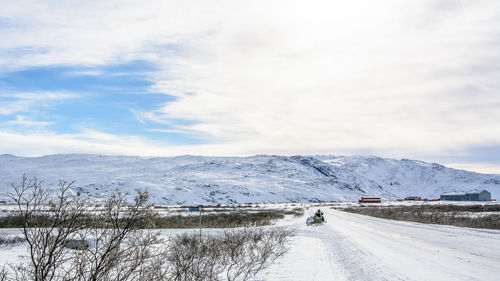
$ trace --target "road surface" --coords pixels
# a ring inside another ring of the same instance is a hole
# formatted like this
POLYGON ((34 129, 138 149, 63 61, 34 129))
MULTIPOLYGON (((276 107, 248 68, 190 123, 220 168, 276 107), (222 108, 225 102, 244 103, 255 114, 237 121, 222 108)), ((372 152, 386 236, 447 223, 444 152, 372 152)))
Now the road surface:
MULTIPOLYGON (((500 231, 433 225, 387 220, 343 212, 325 208, 321 208, 327 220, 326 225, 306 227, 304 218, 293 219, 288 222, 289 226, 296 228, 296 234, 292 241, 290 252, 275 264, 257 276, 257 280, 500 280, 500 231)), ((310 210, 311 214, 316 210, 310 210)))

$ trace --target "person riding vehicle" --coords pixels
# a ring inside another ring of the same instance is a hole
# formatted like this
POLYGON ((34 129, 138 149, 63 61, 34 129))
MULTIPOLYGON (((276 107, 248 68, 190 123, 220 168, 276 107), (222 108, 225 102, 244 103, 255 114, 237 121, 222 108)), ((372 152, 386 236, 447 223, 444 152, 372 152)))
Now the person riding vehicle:
POLYGON ((319 209, 318 210, 314 215, 315 216, 313 216, 315 220, 320 222, 324 222, 325 218, 324 220, 323 212, 319 209))
POLYGON ((314 213, 314 215, 307 218, 306 222, 307 226, 317 224, 315 225, 320 225, 324 223, 326 223, 326 221, 323 215, 323 213, 319 208, 318 211, 314 213))

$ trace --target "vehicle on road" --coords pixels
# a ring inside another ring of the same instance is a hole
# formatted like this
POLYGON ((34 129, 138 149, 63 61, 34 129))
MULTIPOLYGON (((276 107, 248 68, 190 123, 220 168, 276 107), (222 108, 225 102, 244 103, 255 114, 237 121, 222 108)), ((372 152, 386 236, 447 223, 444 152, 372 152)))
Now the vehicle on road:
POLYGON ((323 212, 319 209, 318 210, 313 216, 307 218, 306 223, 306 225, 316 225, 326 223, 323 212))

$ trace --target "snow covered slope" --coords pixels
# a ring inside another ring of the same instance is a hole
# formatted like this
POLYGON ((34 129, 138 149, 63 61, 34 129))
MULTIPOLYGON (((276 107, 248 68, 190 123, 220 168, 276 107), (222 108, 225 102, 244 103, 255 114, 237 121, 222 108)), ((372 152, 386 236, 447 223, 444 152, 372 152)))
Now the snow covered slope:
POLYGON ((133 193, 138 189, 148 189, 152 196, 152 202, 164 204, 206 204, 260 202, 284 202, 288 201, 309 202, 338 200, 343 201, 357 200, 362 195, 378 195, 386 199, 394 199, 411 195, 433 198, 437 198, 442 192, 454 190, 467 190, 478 188, 490 190, 493 197, 500 198, 500 175, 486 175, 447 168, 441 165, 403 159, 398 160, 367 156, 277 156, 261 155, 249 157, 212 157, 190 156, 151 158, 124 156, 78 155, 54 155, 32 158, 0 154, 0 198, 5 198, 5 193, 10 190, 10 183, 17 183, 22 175, 35 176, 42 180, 49 186, 56 186, 59 180, 76 181, 74 191, 83 194, 88 194, 98 200, 104 198, 106 194, 115 189, 133 193))
POLYGON ((406 159, 396 160, 370 156, 318 156, 317 158, 325 162, 338 167, 348 173, 358 174, 365 178, 376 182, 386 191, 399 197, 403 197, 415 195, 430 198, 438 198, 441 193, 448 191, 467 191, 473 189, 486 189, 492 193, 492 198, 500 198, 500 175, 491 175, 475 173, 467 171, 448 168, 439 164, 406 159))

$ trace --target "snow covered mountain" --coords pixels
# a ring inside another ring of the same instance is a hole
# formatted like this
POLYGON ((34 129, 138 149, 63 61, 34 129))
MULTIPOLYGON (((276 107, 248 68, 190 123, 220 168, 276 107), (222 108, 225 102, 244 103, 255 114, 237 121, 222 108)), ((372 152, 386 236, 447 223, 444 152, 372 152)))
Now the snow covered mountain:
POLYGON ((134 194, 136 189, 148 189, 151 195, 152 202, 164 204, 202 204, 264 202, 281 202, 351 201, 359 199, 362 195, 378 195, 386 199, 394 199, 413 195, 437 199, 442 192, 456 190, 485 189, 491 192, 493 198, 500 198, 500 175, 489 175, 448 168, 438 164, 404 159, 398 160, 369 156, 281 156, 260 155, 249 157, 211 157, 189 156, 151 158, 142 157, 63 154, 38 157, 19 157, 11 155, 0 155, 0 198, 5 199, 11 183, 17 183, 23 174, 31 177, 35 176, 44 181, 47 186, 56 186, 59 180, 75 181, 74 193, 87 194, 98 200, 105 198, 110 191, 117 189, 134 194))

